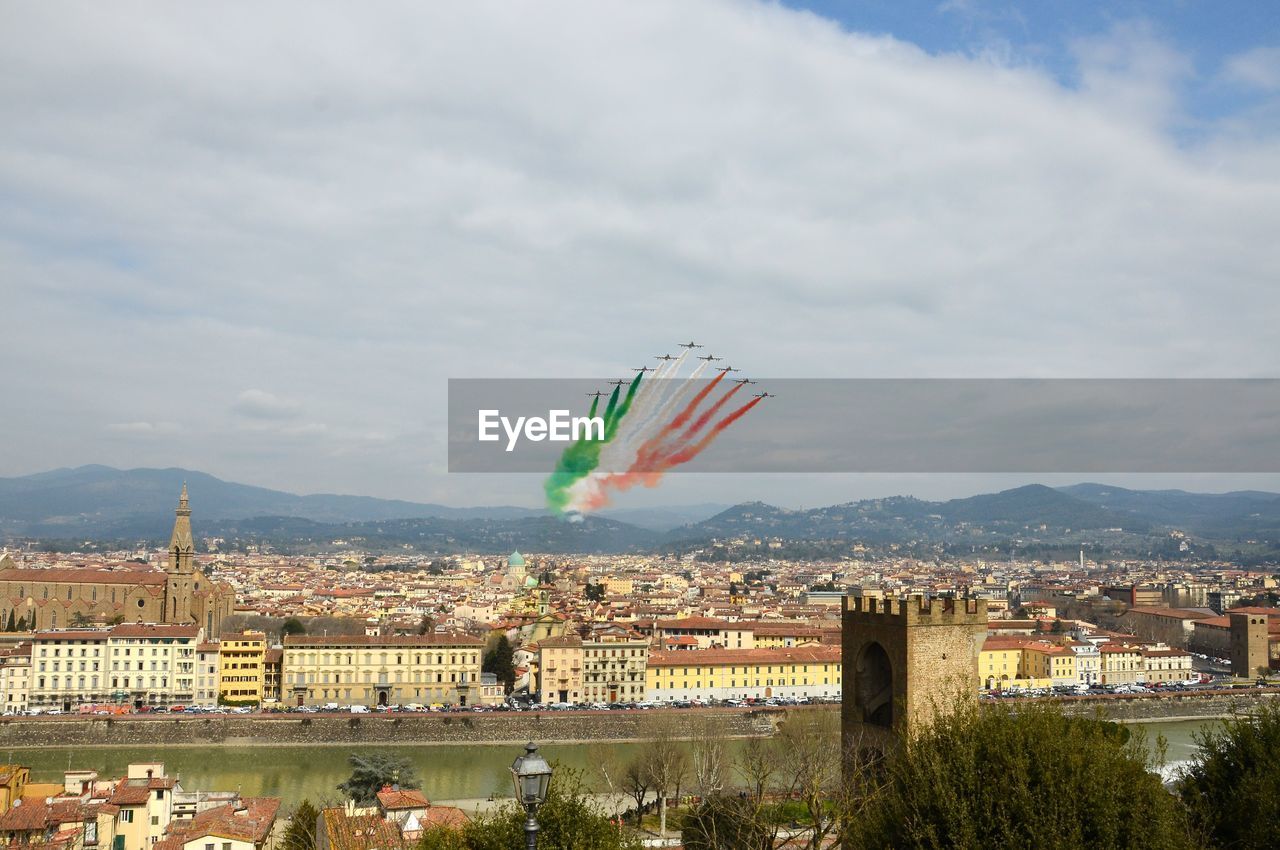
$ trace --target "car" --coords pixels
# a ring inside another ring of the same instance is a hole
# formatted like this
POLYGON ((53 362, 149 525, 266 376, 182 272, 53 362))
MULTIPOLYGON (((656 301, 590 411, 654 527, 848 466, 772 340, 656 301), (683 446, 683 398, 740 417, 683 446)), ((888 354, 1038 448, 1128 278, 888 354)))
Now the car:
POLYGON ((364 705, 354 704, 348 708, 349 713, 356 714, 365 714, 370 713, 369 707, 364 705))

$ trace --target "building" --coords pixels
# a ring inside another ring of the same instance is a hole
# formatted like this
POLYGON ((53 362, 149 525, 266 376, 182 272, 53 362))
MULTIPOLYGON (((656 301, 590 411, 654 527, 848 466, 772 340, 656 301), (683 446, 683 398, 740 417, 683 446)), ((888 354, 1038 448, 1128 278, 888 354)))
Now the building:
POLYGON ((218 704, 220 692, 220 673, 221 667, 219 653, 220 647, 218 641, 204 642, 197 645, 196 661, 197 667, 196 692, 193 702, 198 705, 207 706, 214 706, 218 704))
POLYGON ((265 657, 267 649, 266 635, 261 632, 246 632, 238 634, 223 635, 219 647, 219 701, 228 704, 258 704, 262 702, 265 683, 265 657))
POLYGON ((152 850, 153 846, 164 837, 172 819, 174 798, 177 785, 175 779, 166 775, 162 763, 129 764, 126 777, 117 783, 108 801, 116 809, 115 822, 116 840, 111 850, 152 850))
POLYGON ((281 688, 283 668, 283 649, 278 646, 266 649, 264 657, 263 702, 281 701, 281 688))
POLYGON ((1268 674, 1270 666, 1268 616, 1264 613, 1246 613, 1233 611, 1229 614, 1230 626, 1230 657, 1233 675, 1240 677, 1264 676, 1268 674))
POLYGON ((647 657, 649 653, 649 643, 647 639, 620 626, 609 624, 589 630, 582 643, 582 703, 596 703, 633 702, 645 699, 647 657))
POLYGON ((679 619, 659 620, 653 623, 651 628, 654 647, 659 649, 678 648, 699 648, 750 649, 754 647, 753 624, 706 617, 688 617, 679 619))
POLYGON ((538 690, 540 701, 546 703, 564 703, 575 704, 583 702, 583 640, 575 635, 564 635, 540 640, 537 645, 538 690))
POLYGON ((228 585, 213 581, 195 565, 187 491, 184 484, 179 502, 166 565, 162 570, 142 564, 136 568, 100 569, 35 569, 19 567, 7 556, 0 565, 0 623, 22 623, 26 629, 53 630, 77 624, 119 621, 196 625, 212 636, 218 634, 223 619, 231 614, 234 604, 234 590, 228 585))
POLYGON ((1195 621, 1212 617, 1210 612, 1150 606, 1131 608, 1123 614, 1120 620, 1137 637, 1145 641, 1164 643, 1172 647, 1185 648, 1192 637, 1195 621))
POLYGON ((1099 647, 1099 685, 1138 684, 1145 678, 1146 666, 1141 647, 1116 644, 1105 644, 1099 647))
POLYGON ((269 850, 273 845, 273 835, 277 827, 277 816, 281 802, 279 798, 263 797, 246 797, 196 813, 192 818, 172 821, 165 837, 153 846, 153 850, 269 850))
POLYGON ((405 704, 472 704, 480 686, 482 640, 467 635, 438 633, 423 635, 379 636, 287 636, 284 641, 282 667, 284 696, 295 705, 321 705, 329 703, 376 705, 405 704))
POLYGON ((1191 654, 1184 650, 1169 648, 1143 648, 1141 652, 1144 663, 1144 683, 1149 684, 1172 682, 1183 682, 1195 677, 1191 654))
POLYGON ((846 741, 871 730, 892 730, 904 724, 929 724, 937 712, 950 710, 956 703, 976 699, 972 683, 977 680, 979 656, 986 637, 987 615, 985 600, 931 599, 916 596, 906 599, 845 598, 842 607, 842 662, 843 666, 842 729, 846 741))
POLYGON ((646 679, 647 696, 650 701, 667 702, 682 700, 765 699, 777 697, 833 698, 840 695, 842 686, 841 649, 834 646, 810 646, 805 647, 766 649, 705 649, 652 652, 649 657, 646 679))
POLYGON ((28 642, 24 642, 0 655, 0 711, 7 715, 16 714, 27 710, 30 688, 31 659, 32 645, 28 642))
POLYGON ((201 633, 195 626, 126 624, 107 629, 82 629, 36 632, 32 641, 32 662, 28 702, 31 707, 52 708, 67 712, 80 705, 131 702, 135 707, 191 703, 195 694, 195 652, 201 633))

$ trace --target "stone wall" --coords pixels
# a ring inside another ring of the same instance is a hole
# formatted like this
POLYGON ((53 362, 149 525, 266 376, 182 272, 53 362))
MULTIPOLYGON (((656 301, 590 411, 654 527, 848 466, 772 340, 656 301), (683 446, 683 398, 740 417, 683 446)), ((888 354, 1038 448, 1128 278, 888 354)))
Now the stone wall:
POLYGON ((779 710, 739 711, 657 711, 468 714, 314 715, 179 717, 136 716, 116 717, 24 717, 0 719, 0 749, 55 746, 136 746, 140 744, 245 746, 403 743, 424 744, 521 744, 531 739, 543 742, 642 740, 663 733, 669 723, 677 736, 693 737, 706 721, 726 737, 772 734, 783 713, 779 710))

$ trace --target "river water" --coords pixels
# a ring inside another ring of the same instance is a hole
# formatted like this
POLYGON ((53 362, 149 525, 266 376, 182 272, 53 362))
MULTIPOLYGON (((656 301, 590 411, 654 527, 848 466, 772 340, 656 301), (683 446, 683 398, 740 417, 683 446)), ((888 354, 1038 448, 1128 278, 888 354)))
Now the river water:
MULTIPOLYGON (((94 769, 103 777, 123 775, 129 762, 163 762, 169 775, 177 775, 186 790, 239 790, 244 796, 281 796, 286 808, 307 797, 314 802, 339 800, 335 786, 349 775, 348 755, 354 751, 387 751, 406 756, 415 764, 427 798, 439 801, 509 796, 511 791, 510 763, 523 752, 521 747, 480 745, 407 745, 226 747, 137 745, 129 747, 16 749, 4 754, 9 762, 31 766, 33 782, 60 782, 65 769, 94 769)), ((586 771, 604 748, 623 764, 642 747, 642 743, 552 744, 540 748, 546 758, 586 771)), ((1195 754, 1194 733, 1212 720, 1132 724, 1145 729, 1152 741, 1158 733, 1168 740, 1167 760, 1173 766, 1195 754)), ((729 741, 729 756, 735 755, 742 741, 729 741)))

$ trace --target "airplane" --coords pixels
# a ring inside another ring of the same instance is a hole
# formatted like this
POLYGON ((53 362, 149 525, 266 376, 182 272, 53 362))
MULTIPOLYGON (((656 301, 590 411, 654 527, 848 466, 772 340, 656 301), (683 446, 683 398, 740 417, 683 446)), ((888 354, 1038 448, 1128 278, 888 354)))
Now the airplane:
POLYGON ((651 367, 645 366, 641 367, 636 367, 635 371, 642 373, 646 372, 657 371, 651 367))
POLYGON ((663 354, 665 355, 655 356, 655 358, 660 360, 669 361, 676 359, 675 357, 669 354, 663 354))
POLYGON ((698 359, 708 361, 708 362, 722 360, 723 358, 716 357, 710 354, 703 356, 699 356, 698 359))
POLYGON ((757 394, 753 397, 760 398, 776 397, 776 395, 767 392, 763 392, 759 394, 757 394))
POLYGON ((755 384, 758 383, 748 378, 743 378, 733 382, 741 385, 755 384))
POLYGON ((624 385, 628 383, 625 379, 618 379, 620 380, 608 381, 609 385, 618 386, 624 385))
POLYGON ((718 367, 716 371, 725 372, 727 373, 741 371, 730 366, 726 366, 724 367, 718 367))
POLYGON ((694 343, 692 340, 688 343, 678 344, 678 347, 682 347, 688 349, 701 348, 704 346, 694 343))
POLYGON ((607 396, 609 394, 602 391, 598 391, 594 392, 585 394, 589 397, 593 397, 598 398, 603 396, 607 396))

